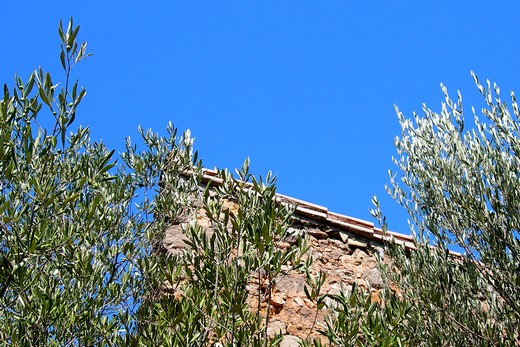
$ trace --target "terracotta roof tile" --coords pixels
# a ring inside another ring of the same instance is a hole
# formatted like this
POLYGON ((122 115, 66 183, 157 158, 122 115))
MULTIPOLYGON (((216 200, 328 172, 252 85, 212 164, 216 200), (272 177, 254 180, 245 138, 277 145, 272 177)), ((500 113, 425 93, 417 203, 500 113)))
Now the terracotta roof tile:
MULTIPOLYGON (((403 245, 408 249, 416 249, 413 242, 413 238, 409 235, 389 231, 385 234, 382 229, 374 226, 374 223, 356 218, 328 211, 326 207, 321 206, 281 194, 277 194, 276 199, 281 203, 287 203, 296 206, 295 214, 302 216, 323 224, 367 238, 378 242, 389 241, 393 239, 396 243, 403 245)), ((205 182, 211 182, 217 185, 222 184, 223 180, 218 175, 218 170, 202 169, 202 180, 205 182)))

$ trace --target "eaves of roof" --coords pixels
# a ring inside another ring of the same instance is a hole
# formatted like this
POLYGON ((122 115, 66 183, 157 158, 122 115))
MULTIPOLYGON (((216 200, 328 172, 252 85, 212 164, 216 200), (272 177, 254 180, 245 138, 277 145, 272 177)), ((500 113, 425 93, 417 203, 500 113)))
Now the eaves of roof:
MULTIPOLYGON (((281 203, 288 204, 296 207, 294 214, 305 217, 322 225, 329 226, 341 231, 345 231, 374 241, 379 243, 383 243, 392 240, 408 249, 412 250, 416 249, 413 239, 410 235, 389 231, 384 232, 381 228, 375 227, 374 223, 352 217, 331 212, 325 207, 277 193, 275 198, 281 203)), ((216 185, 221 185, 223 181, 217 170, 207 169, 202 169, 201 178, 202 182, 206 183, 210 182, 216 185)))

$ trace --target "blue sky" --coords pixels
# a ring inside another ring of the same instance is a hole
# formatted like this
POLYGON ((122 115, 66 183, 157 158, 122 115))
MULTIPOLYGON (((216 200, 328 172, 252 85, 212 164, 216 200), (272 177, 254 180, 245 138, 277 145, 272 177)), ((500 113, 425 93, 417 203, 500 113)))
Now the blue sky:
POLYGON ((12 1, 3 4, 0 16, 0 81, 12 85, 15 72, 25 79, 38 66, 51 72, 55 83, 61 79, 57 27, 60 19, 66 22, 71 15, 81 27, 80 40, 88 40, 88 50, 94 54, 76 69, 75 76, 88 91, 77 118, 77 123, 90 126, 93 141, 101 139, 111 147, 123 150, 125 136, 138 137, 137 125, 163 133, 169 120, 181 130, 190 129, 205 167, 239 168, 245 157, 250 156, 253 173, 263 174, 270 170, 278 175, 278 192, 328 207, 332 211, 372 221, 369 211, 371 197, 378 194, 392 230, 407 232, 406 215, 387 195, 384 189, 395 152, 393 141, 400 129, 394 110, 394 103, 408 116, 421 111, 422 102, 439 111, 443 97, 438 85, 443 82, 453 94, 461 89, 467 111, 472 104, 481 105, 478 93, 470 76, 471 69, 483 80, 487 78, 497 82, 503 91, 520 91, 520 32, 518 28, 520 2, 514 1, 318 1, 147 1, 60 2, 12 1))

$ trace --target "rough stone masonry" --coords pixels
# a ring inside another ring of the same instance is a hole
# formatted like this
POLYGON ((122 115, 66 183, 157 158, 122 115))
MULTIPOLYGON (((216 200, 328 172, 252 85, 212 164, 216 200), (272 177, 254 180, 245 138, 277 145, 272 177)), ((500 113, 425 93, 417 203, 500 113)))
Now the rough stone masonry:
MULTIPOLYGON (((314 260, 310 270, 314 275, 322 271, 327 277, 320 293, 334 295, 339 293, 342 288, 348 290, 355 281, 360 286, 372 289, 372 298, 377 301, 379 291, 384 284, 377 266, 379 258, 384 259, 383 241, 387 238, 391 238, 409 248, 414 248, 412 240, 410 236, 395 233, 383 234, 382 230, 374 227, 372 223, 329 212, 326 208, 281 195, 277 195, 278 201, 295 205, 296 209, 292 217, 292 226, 289 230, 289 236, 280 243, 280 247, 291 247, 295 245, 299 237, 307 237, 310 248, 309 253, 314 260)), ((281 346, 298 346, 299 339, 319 336, 318 330, 324 327, 325 318, 328 313, 324 310, 317 311, 315 303, 308 299, 304 292, 306 281, 305 275, 288 265, 284 265, 283 274, 275 279, 275 285, 269 302, 260 302, 261 312, 265 318, 266 310, 270 308, 268 335, 273 336, 278 333, 285 335, 281 346)), ((171 254, 178 254, 185 249, 183 225, 178 223, 166 230, 163 241, 164 248, 171 254)), ((195 214, 198 223, 205 229, 211 227, 200 204, 195 214)), ((215 170, 204 170, 203 181, 217 184, 221 182, 215 170)), ((258 307, 257 295, 255 286, 250 286, 250 307, 258 307)))

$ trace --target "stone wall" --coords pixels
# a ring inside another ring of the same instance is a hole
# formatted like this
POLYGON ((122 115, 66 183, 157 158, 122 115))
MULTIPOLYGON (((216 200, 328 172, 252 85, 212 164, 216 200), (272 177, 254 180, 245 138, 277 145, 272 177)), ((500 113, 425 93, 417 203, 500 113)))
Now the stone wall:
MULTIPOLYGON (((326 208, 278 194, 277 199, 282 203, 289 203, 298 207, 292 217, 292 224, 288 237, 280 242, 280 247, 293 247, 297 241, 298 236, 307 237, 310 248, 308 254, 313 256, 314 262, 310 269, 312 274, 317 275, 320 271, 326 274, 326 280, 322 288, 321 294, 338 294, 342 288, 348 290, 355 281, 360 287, 371 288, 373 300, 377 300, 379 291, 383 284, 381 274, 378 269, 378 259, 384 259, 383 239, 391 238, 409 248, 414 248, 409 236, 395 233, 383 234, 382 230, 374 227, 372 223, 329 212, 326 208)), ((273 336, 280 331, 285 336, 282 346, 297 346, 298 339, 304 339, 310 336, 317 337, 319 329, 324 327, 325 317, 328 313, 324 310, 318 311, 314 302, 307 298, 304 291, 306 280, 305 274, 289 265, 284 265, 283 274, 278 277, 268 306, 267 298, 260 303, 261 313, 265 316, 267 308, 271 309, 268 334, 273 336)), ((170 254, 177 254, 184 249, 183 224, 178 224, 166 230, 163 242, 164 247, 170 254)), ((203 228, 209 229, 209 223, 205 218, 201 204, 195 204, 198 209, 193 216, 203 228)), ((250 285, 250 307, 258 307, 258 286, 250 285)), ((219 184, 219 179, 214 171, 205 171, 204 181, 219 184)))
MULTIPOLYGON (((377 243, 351 233, 329 228, 314 221, 296 216, 293 223, 292 232, 307 235, 310 247, 309 254, 313 256, 314 262, 310 269, 312 274, 317 275, 320 271, 326 274, 326 280, 321 290, 321 294, 339 294, 341 289, 349 290, 351 285, 355 282, 366 288, 371 287, 375 299, 383 283, 380 272, 377 267, 378 261, 376 255, 384 257, 383 248, 377 243)), ((303 291, 306 281, 305 275, 299 271, 288 268, 286 274, 277 278, 272 301, 271 299, 272 308, 269 331, 272 335, 279 330, 286 335, 299 338, 305 338, 309 336, 318 337, 317 330, 324 328, 326 310, 317 311, 315 303, 308 299, 303 291)))

